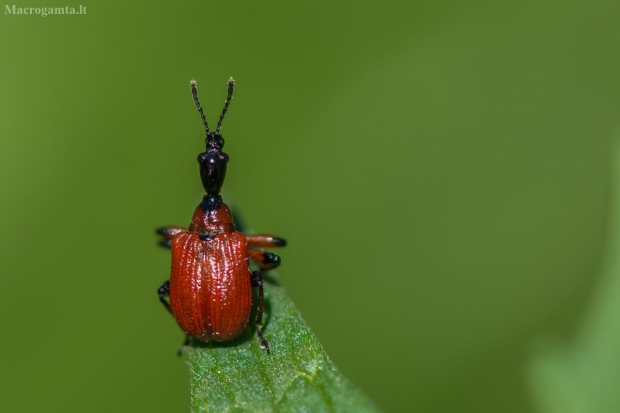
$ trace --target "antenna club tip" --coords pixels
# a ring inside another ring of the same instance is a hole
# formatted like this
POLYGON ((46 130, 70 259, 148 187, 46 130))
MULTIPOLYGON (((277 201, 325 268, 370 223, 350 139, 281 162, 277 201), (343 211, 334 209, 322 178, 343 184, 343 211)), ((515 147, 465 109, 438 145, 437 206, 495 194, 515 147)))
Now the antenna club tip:
POLYGON ((234 85, 235 83, 235 81, 233 77, 230 77, 228 81, 228 83, 234 85))
POLYGON ((196 80, 192 78, 190 81, 190 86, 196 86, 196 80))

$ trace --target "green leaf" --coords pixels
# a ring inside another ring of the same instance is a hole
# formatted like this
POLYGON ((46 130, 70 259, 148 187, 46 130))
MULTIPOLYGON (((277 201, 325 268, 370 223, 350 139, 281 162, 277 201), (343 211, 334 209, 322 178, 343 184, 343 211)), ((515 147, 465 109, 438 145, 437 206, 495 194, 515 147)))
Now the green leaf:
POLYGON ((567 342, 556 342, 550 341, 543 345, 534 358, 531 371, 531 381, 534 396, 541 413, 605 413, 620 412, 620 332, 620 231, 620 141, 615 144, 614 173, 612 184, 612 200, 609 239, 607 245, 607 250, 598 286, 592 298, 592 303, 573 338, 567 342))
POLYGON ((220 344, 211 343, 185 350, 191 370, 191 409, 192 413, 203 412, 375 412, 378 410, 367 397, 338 371, 304 321, 283 288, 270 276, 265 281, 266 314, 267 318, 264 328, 265 335, 271 346, 271 354, 267 354, 260 346, 254 325, 247 329, 241 337, 233 342, 220 344))

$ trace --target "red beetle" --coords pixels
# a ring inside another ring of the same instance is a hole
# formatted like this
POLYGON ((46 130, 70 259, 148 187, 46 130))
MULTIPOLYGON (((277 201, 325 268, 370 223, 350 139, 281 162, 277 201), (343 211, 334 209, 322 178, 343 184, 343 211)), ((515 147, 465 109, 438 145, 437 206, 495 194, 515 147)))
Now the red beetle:
POLYGON ((256 318, 257 332, 262 347, 269 353, 269 345, 262 332, 263 299, 264 301, 262 272, 250 270, 249 260, 254 261, 261 270, 270 270, 280 265, 280 257, 260 247, 282 247, 286 245, 285 239, 269 234, 246 235, 237 231, 232 215, 219 194, 225 178, 228 155, 222 151, 224 140, 220 133, 222 122, 232 98, 235 83, 232 77, 228 83, 228 95, 215 132, 211 132, 197 96, 197 88, 194 79, 190 82, 193 99, 201 116, 206 132, 206 151, 198 155, 202 183, 206 193, 201 203, 197 206, 188 230, 177 226, 162 227, 156 232, 163 237, 160 245, 172 249, 171 279, 164 282, 158 291, 160 300, 171 313, 187 336, 185 345, 189 344, 192 338, 202 342, 214 341, 219 342, 231 341, 240 335, 248 324, 252 307, 252 287, 258 287, 258 306, 256 318))

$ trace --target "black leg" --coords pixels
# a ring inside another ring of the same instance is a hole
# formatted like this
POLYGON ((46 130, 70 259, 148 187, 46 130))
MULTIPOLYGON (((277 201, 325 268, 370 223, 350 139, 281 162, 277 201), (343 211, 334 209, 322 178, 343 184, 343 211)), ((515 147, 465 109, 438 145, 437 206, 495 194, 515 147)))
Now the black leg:
POLYGON ((181 357, 183 352, 186 348, 190 347, 192 341, 190 336, 188 335, 186 335, 186 337, 183 343, 179 348, 177 351, 177 356, 181 357))
POLYGON ((267 251, 261 250, 249 250, 249 258, 255 262, 259 265, 260 269, 264 271, 269 270, 276 268, 281 264, 281 260, 279 256, 273 253, 267 251))
POLYGON ((164 248, 171 249, 172 245, 172 240, 170 239, 163 239, 158 242, 158 245, 164 248))
MULTIPOLYGON (((169 312, 172 314, 172 311, 169 303, 166 299, 169 295, 169 285, 170 283, 167 279, 158 290, 159 299, 169 312)), ((183 344, 178 348, 177 355, 181 357, 183 350, 191 345, 191 337, 187 334, 183 344)))
POLYGON ((262 319, 264 307, 263 277, 261 271, 252 271, 251 276, 252 286, 258 287, 259 295, 259 299, 256 319, 257 333, 262 347, 269 355, 270 349, 268 341, 265 338, 262 331, 262 319))
POLYGON ((158 292, 160 302, 164 305, 167 310, 172 314, 172 311, 169 303, 166 299, 169 295, 169 284, 170 284, 169 280, 167 280, 159 287, 158 292))

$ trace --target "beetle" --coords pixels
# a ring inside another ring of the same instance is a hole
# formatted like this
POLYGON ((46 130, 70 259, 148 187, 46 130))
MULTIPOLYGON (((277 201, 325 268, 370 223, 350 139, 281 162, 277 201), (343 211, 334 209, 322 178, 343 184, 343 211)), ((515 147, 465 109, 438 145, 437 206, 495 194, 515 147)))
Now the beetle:
POLYGON ((206 150, 198 155, 200 175, 205 194, 195 210, 189 227, 169 226, 156 229, 157 234, 161 236, 160 245, 170 249, 172 253, 170 280, 164 282, 158 290, 159 299, 176 320, 181 329, 186 333, 185 347, 194 339, 200 342, 226 342, 237 338, 245 329, 249 321, 253 304, 252 287, 258 287, 258 300, 255 324, 261 347, 269 354, 270 348, 262 330, 262 321, 264 305, 263 276, 262 272, 278 267, 282 261, 279 256, 263 249, 265 247, 284 247, 287 240, 271 234, 246 235, 238 231, 228 206, 223 202, 220 191, 225 179, 227 164, 230 158, 223 150, 224 140, 220 132, 222 123, 232 98, 235 82, 232 76, 228 82, 228 94, 215 131, 211 132, 206 118, 198 98, 196 81, 192 79, 190 83, 192 97, 200 115, 206 132, 206 150), (249 260, 256 263, 260 270, 251 270, 249 260))

